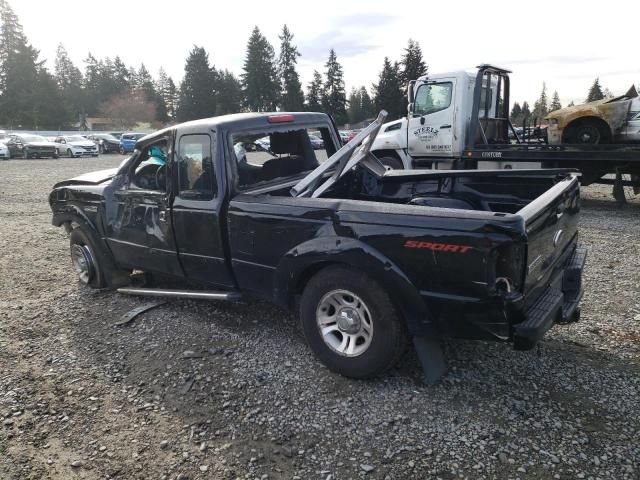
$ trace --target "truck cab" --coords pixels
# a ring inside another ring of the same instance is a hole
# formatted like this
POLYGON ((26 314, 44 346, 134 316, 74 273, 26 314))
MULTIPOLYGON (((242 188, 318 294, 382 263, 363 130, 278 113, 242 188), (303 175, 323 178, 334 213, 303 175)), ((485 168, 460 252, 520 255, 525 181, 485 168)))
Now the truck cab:
POLYGON ((466 71, 459 71, 421 77, 409 84, 410 100, 407 117, 383 126, 381 133, 373 147, 373 151, 390 166, 408 168, 415 166, 426 166, 436 169, 451 168, 454 159, 461 158, 468 145, 470 136, 480 141, 483 137, 492 142, 508 142, 508 131, 504 107, 504 90, 508 83, 507 70, 489 66, 480 66, 479 74, 475 75, 466 71), (483 129, 474 128, 477 122, 483 123, 483 129), (474 103, 475 92, 479 92, 478 101, 474 103))

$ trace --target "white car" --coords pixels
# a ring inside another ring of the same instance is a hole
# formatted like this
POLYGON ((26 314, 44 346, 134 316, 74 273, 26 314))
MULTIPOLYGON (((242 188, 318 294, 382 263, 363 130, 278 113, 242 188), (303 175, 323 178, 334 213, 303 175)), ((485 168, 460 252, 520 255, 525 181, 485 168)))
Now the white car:
POLYGON ((0 158, 5 159, 9 159, 10 157, 9 150, 7 146, 3 143, 0 143, 0 158))
POLYGON ((57 136, 54 141, 56 143, 58 155, 63 156, 65 155, 71 157, 92 156, 97 157, 99 153, 99 148, 97 144, 90 140, 80 135, 73 135, 69 136, 57 136))

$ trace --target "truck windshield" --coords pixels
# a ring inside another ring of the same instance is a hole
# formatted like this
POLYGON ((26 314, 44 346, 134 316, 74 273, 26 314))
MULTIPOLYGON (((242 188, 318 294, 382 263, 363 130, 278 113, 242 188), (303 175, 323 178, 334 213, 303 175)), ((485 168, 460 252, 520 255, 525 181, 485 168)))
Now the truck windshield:
POLYGON ((275 129, 237 133, 230 136, 238 172, 238 185, 240 189, 247 189, 262 183, 311 171, 328 158, 335 150, 328 128, 302 128, 286 130, 293 127, 282 127, 275 129))
POLYGON ((421 115, 426 115, 440 111, 449 107, 451 103, 452 93, 452 88, 453 86, 451 82, 441 82, 443 83, 424 84, 419 87, 415 99, 414 114, 421 115))

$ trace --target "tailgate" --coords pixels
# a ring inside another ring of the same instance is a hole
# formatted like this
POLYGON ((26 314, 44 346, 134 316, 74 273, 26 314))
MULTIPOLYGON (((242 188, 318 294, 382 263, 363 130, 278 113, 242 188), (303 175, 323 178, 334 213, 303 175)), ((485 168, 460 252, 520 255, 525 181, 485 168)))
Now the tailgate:
POLYGON ((576 241, 579 207, 579 183, 577 177, 569 176, 557 183, 518 212, 525 222, 527 235, 527 257, 524 288, 528 304, 537 297, 537 293, 547 286, 553 272, 568 256, 576 241))

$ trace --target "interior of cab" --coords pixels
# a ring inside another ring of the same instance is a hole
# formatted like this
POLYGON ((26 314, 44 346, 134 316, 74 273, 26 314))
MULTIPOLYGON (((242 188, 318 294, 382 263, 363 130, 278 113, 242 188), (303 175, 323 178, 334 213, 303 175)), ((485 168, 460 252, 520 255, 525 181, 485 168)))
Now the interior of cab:
POLYGON ((138 158, 132 166, 131 186, 146 190, 166 191, 166 172, 167 140, 162 140, 147 146, 139 153, 138 158))
POLYGON ((238 187, 243 190, 252 186, 277 179, 293 176, 311 171, 336 151, 327 128, 319 128, 323 141, 323 146, 314 150, 307 129, 253 132, 236 134, 232 135, 233 149, 236 161, 238 176, 238 187))

